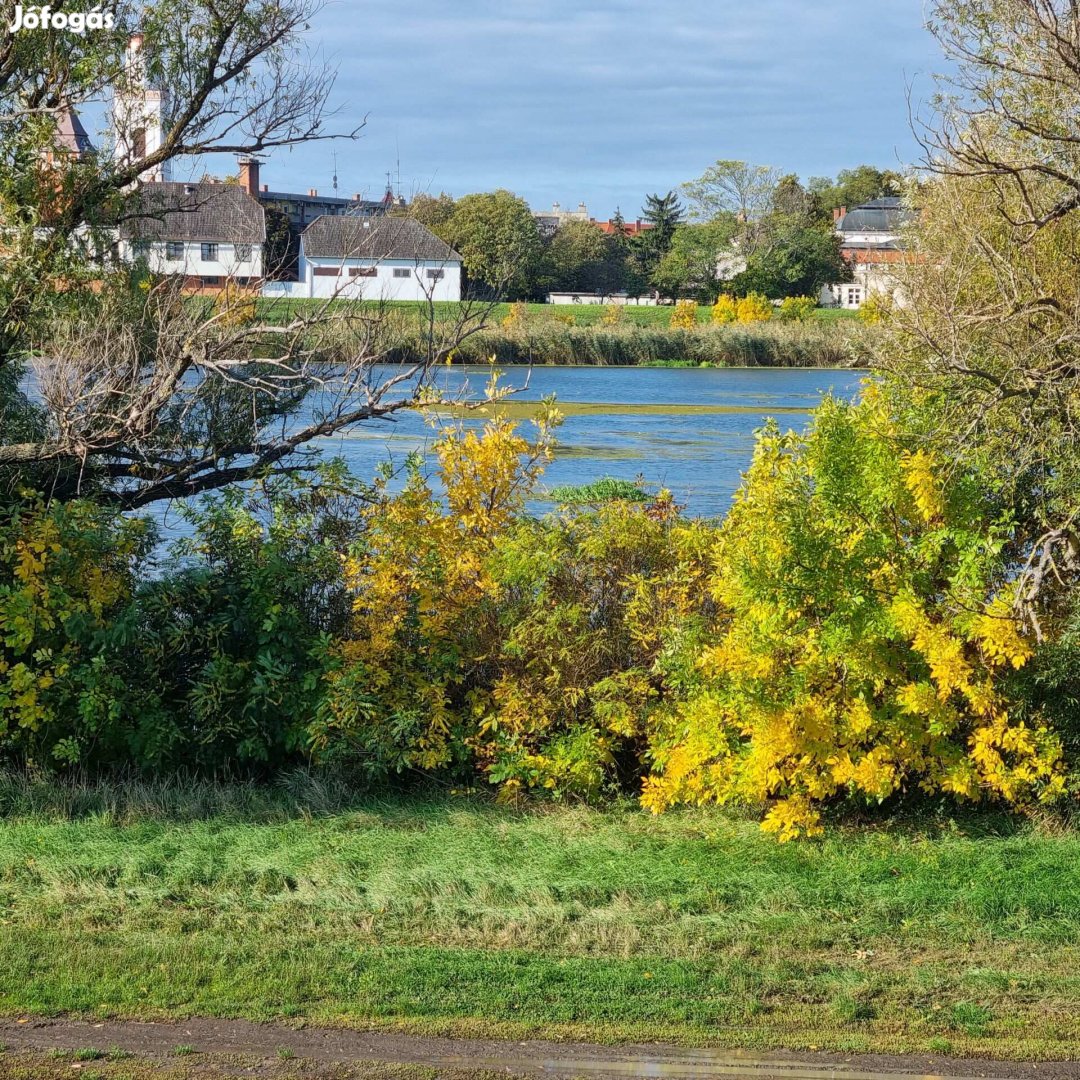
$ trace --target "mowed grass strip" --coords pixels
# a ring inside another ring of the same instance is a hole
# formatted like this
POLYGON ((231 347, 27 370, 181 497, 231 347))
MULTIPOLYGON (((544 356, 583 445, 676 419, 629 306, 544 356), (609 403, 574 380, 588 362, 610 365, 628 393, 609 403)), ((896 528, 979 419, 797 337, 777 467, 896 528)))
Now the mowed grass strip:
POLYGON ((603 811, 573 808, 523 812, 460 799, 375 801, 322 814, 297 811, 291 802, 254 804, 230 797, 215 811, 214 799, 197 800, 198 815, 117 801, 63 814, 45 803, 0 822, 0 1012, 173 1016, 301 1017, 325 1023, 404 1024, 422 1032, 518 1035, 525 1032, 604 1040, 653 1038, 724 1045, 900 1050, 1067 1057, 1080 1050, 1080 835, 992 818, 836 829, 824 841, 779 847, 749 817, 712 810, 651 818, 630 805, 603 811))
MULTIPOLYGON (((593 304, 562 304, 528 303, 523 306, 528 319, 539 322, 571 318, 577 326, 601 325, 605 318, 605 306, 593 304)), ((326 300, 298 299, 261 299, 257 301, 258 317, 272 324, 286 323, 293 318, 318 312, 326 306, 326 300)), ((465 311, 486 312, 489 324, 498 325, 511 313, 512 305, 508 303, 486 304, 480 302, 464 303, 442 300, 433 304, 437 320, 449 322, 457 318, 465 311)), ((632 325, 651 327, 668 327, 674 310, 673 305, 626 305, 621 307, 620 320, 632 325)), ((427 318, 430 305, 421 301, 370 301, 335 299, 335 310, 371 311, 376 309, 395 311, 427 318)), ((814 311, 812 320, 830 322, 857 319, 858 312, 852 310, 819 308, 814 311)), ((711 323, 712 308, 701 304, 696 311, 697 321, 702 324, 711 323)))

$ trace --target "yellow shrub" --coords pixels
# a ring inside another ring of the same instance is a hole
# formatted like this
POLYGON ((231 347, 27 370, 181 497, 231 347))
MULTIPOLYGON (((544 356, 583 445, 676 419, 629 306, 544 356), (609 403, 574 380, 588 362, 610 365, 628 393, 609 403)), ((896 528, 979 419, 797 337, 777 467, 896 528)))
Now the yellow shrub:
POLYGON ((602 325, 610 327, 620 325, 623 321, 625 312, 623 305, 613 304, 604 304, 600 321, 602 325))
POLYGON ((734 297, 727 294, 721 294, 717 299, 711 310, 711 321, 716 324, 728 324, 737 321, 737 302, 734 297))
POLYGON ((776 313, 780 320, 804 322, 813 318, 818 302, 814 297, 806 296, 785 297, 776 313))
POLYGON ((879 293, 871 293, 862 304, 858 310, 858 318, 865 323, 873 325, 885 322, 893 310, 893 301, 889 297, 879 293))
POLYGON ((697 326, 697 302, 690 300, 679 300, 671 312, 670 327, 674 329, 690 330, 697 326))
POLYGON ((826 400, 807 436, 782 435, 774 425, 760 437, 751 468, 721 533, 712 592, 727 614, 726 629, 701 659, 705 683, 653 736, 652 755, 657 767, 644 788, 643 804, 657 811, 676 803, 747 801, 769 805, 763 827, 784 839, 820 831, 821 805, 842 796, 877 802, 909 789, 948 793, 967 799, 994 797, 1009 803, 1055 798, 1063 791, 1059 740, 1047 728, 1010 719, 1010 703, 1002 690, 1002 675, 1025 664, 1032 652, 1009 611, 1007 570, 990 552, 1005 527, 985 519, 985 498, 972 481, 945 477, 928 452, 897 454, 898 435, 880 396, 871 390, 859 407, 826 400))
POLYGON ((502 321, 502 326, 504 330, 511 331, 519 330, 524 328, 526 324, 528 312, 527 305, 523 302, 516 302, 511 304, 508 313, 502 321))
POLYGON ((235 327, 246 325, 255 319, 257 309, 255 296, 248 290, 241 288, 229 280, 217 294, 214 301, 215 320, 220 326, 235 327))
POLYGON ((739 299, 736 310, 738 322, 746 324, 771 320, 774 310, 772 303, 763 294, 751 293, 739 299))

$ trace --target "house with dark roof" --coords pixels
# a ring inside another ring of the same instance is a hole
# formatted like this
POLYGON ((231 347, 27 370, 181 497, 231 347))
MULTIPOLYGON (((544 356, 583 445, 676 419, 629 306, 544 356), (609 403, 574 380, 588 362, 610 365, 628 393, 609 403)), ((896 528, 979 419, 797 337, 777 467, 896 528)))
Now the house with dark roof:
POLYGON ((823 287, 821 301, 826 306, 858 309, 873 294, 896 298, 897 292, 895 273, 897 267, 905 258, 904 230, 917 219, 917 212, 907 208, 899 197, 883 197, 862 204, 852 210, 842 207, 834 211, 837 232, 841 239, 841 253, 851 268, 851 281, 823 287))
POLYGON ((322 298, 334 297, 397 300, 460 300, 462 257, 422 224, 412 219, 391 215, 368 217, 324 215, 310 224, 300 237, 299 283, 290 289, 290 294, 322 298))
POLYGON ((119 226, 120 257, 129 261, 143 260, 151 272, 183 276, 189 286, 215 288, 231 281, 244 286, 258 283, 263 275, 263 245, 266 238, 265 215, 262 205, 239 185, 216 182, 187 183, 155 182, 139 186, 123 213, 119 226))

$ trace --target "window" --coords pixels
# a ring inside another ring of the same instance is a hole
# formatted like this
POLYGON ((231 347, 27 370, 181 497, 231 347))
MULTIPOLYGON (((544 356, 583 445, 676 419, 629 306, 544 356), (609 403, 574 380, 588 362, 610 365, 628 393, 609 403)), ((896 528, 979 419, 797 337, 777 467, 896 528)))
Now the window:
POLYGON ((441 269, 427 269, 426 274, 427 278, 431 280, 442 280, 445 276, 445 271, 441 269))
POLYGON ((409 278, 412 276, 412 272, 409 268, 405 268, 397 267, 399 268, 394 268, 393 273, 394 278, 409 278))
POLYGON ((203 286, 220 286, 221 282, 221 276, 204 276, 200 279, 203 286))
POLYGON ((137 159, 145 156, 147 149, 147 134, 145 128, 140 127, 134 130, 132 134, 132 149, 133 157, 137 159))
POLYGON ((182 259, 184 255, 184 245, 182 242, 168 241, 165 247, 165 256, 168 261, 178 261, 182 259))
POLYGON ((134 240, 132 246, 133 256, 137 259, 144 259, 149 255, 151 246, 149 240, 134 240))
POLYGON ((313 272, 314 276, 337 277, 341 275, 338 267, 314 267, 313 272))
POLYGON ((204 262, 214 262, 218 261, 219 247, 218 243, 201 243, 201 260, 204 262))
POLYGON ((234 251, 236 260, 241 261, 247 261, 251 259, 252 253, 252 245, 247 243, 239 243, 234 245, 234 251))
POLYGON ((377 277, 377 267, 352 267, 349 271, 351 277, 377 277))

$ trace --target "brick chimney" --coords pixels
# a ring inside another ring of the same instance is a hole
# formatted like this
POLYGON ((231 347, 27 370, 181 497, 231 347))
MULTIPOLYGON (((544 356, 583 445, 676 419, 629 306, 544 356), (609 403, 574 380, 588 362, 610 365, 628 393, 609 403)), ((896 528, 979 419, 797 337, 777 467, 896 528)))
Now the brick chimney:
POLYGON ((314 198, 318 196, 318 190, 313 188, 308 190, 308 197, 314 198))
POLYGON ((847 211, 847 207, 841 207, 833 209, 833 216, 834 222, 838 221, 846 215, 847 211))
POLYGON ((239 167, 239 184, 250 196, 257 197, 259 193, 260 163, 257 159, 245 156, 237 159, 239 167))

